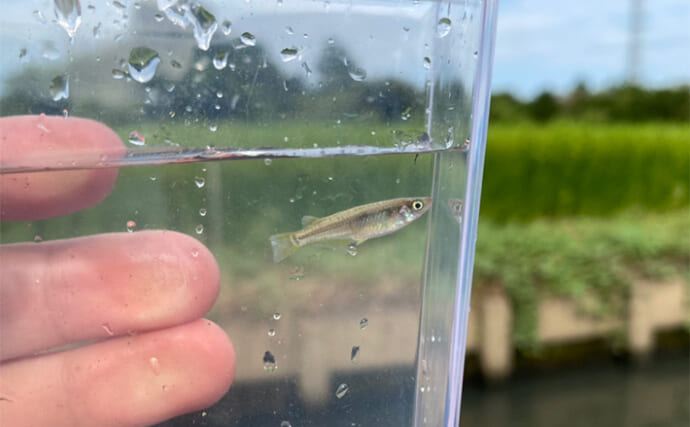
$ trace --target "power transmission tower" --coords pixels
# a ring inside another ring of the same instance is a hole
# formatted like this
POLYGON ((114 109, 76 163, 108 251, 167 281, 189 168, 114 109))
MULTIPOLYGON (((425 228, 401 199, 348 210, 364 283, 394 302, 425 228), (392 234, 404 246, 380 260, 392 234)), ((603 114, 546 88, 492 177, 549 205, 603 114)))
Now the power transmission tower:
POLYGON ((627 57, 627 62, 626 79, 628 84, 635 85, 639 84, 641 61, 641 39, 643 15, 643 0, 630 0, 629 21, 629 33, 627 57))

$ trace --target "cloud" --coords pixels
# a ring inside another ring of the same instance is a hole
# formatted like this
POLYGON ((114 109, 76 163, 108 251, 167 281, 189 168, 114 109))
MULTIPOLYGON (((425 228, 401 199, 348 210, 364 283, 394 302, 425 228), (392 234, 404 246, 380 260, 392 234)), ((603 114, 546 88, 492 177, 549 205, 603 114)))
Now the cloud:
MULTIPOLYGON (((500 5, 494 73, 494 90, 508 90, 528 98, 545 89, 567 92, 577 81, 583 80, 595 88, 623 82, 626 75, 626 58, 629 36, 629 0, 558 2, 543 0, 506 0, 500 5)), ((690 4, 685 0, 661 0, 644 3, 642 46, 641 84, 651 86, 688 82, 690 78, 688 71, 690 63, 690 31, 686 28, 690 18, 690 4)))

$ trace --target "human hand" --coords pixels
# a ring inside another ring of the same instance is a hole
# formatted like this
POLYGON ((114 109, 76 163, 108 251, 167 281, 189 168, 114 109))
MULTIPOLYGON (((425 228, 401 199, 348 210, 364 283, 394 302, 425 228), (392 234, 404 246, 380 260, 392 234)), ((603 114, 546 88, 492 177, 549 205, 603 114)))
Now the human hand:
MULTIPOLYGON (((38 243, 20 243, 0 246, 0 426, 86 425, 111 426, 151 425, 181 414, 208 407, 222 397, 231 384, 235 369, 235 354, 231 343, 220 327, 202 318, 212 305, 219 291, 219 269, 212 255, 199 241, 182 234, 166 231, 144 231, 132 233, 115 233, 38 243), (49 349, 78 344, 65 350, 45 353, 49 349)), ((117 169, 81 170, 0 175, 0 220, 9 221, 42 219, 71 213, 98 203, 110 193, 117 176, 117 169)), ((0 117, 0 163, 29 162, 39 154, 53 153, 56 159, 72 159, 79 155, 116 158, 125 152, 118 136, 104 125, 86 119, 37 116, 0 117)))

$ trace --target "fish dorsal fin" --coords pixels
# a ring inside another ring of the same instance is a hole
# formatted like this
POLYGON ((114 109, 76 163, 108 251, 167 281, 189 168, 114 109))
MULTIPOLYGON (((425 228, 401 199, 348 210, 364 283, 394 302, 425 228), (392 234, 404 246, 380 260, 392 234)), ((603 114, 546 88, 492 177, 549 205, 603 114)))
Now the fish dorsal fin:
POLYGON ((306 215, 308 216, 303 216, 301 221, 303 227, 306 227, 312 224, 320 219, 320 218, 314 216, 310 216, 306 215))

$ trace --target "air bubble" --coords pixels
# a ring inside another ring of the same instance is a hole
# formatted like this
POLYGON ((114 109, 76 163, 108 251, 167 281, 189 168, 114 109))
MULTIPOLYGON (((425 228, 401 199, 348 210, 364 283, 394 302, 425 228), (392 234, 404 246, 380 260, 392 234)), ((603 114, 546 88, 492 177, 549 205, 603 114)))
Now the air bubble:
POLYGON ((203 217, 204 215, 205 217, 207 213, 207 209, 205 208, 200 208, 199 211, 199 215, 203 217))
POLYGON ((136 131, 131 131, 128 137, 128 142, 132 144, 138 146, 144 146, 146 141, 145 138, 140 132, 136 131))
POLYGON ((132 220, 130 220, 126 222, 126 228, 127 232, 131 233, 135 231, 137 226, 136 222, 132 220))
POLYGON ((343 383, 337 387, 335 394, 338 399, 340 399, 345 396, 345 395, 349 390, 349 388, 347 384, 343 383))
POLYGON ((273 315, 273 319, 275 320, 279 320, 281 317, 281 313, 277 312, 276 311, 273 315))
POLYGON ((199 188, 203 188, 205 185, 206 181, 204 177, 199 176, 195 176, 194 179, 195 185, 199 188))
POLYGON ((202 234, 204 232, 204 228, 203 224, 198 224, 195 228, 196 235, 197 234, 202 234))
POLYGON ((273 328, 269 328, 268 331, 268 336, 273 337, 276 335, 276 330, 273 328))
POLYGON ((294 33, 294 31, 292 27, 290 26, 286 26, 285 28, 285 32, 289 35, 293 35, 294 33))
POLYGON ((292 424, 288 421, 285 420, 281 422, 280 427, 292 427, 292 424))
POLYGON ((367 328, 368 326, 368 319, 366 318, 362 318, 360 321, 360 329, 363 330, 367 328))
POLYGON ((268 158, 266 158, 265 160, 264 158, 264 163, 266 166, 270 166, 272 162, 272 159, 268 158))
POLYGON ((347 248, 347 253, 352 256, 356 256, 358 252, 358 249, 356 244, 354 243, 350 243, 347 248))
POLYGON ((423 60, 423 65, 425 69, 430 69, 431 67, 431 59, 428 57, 424 57, 423 60))

